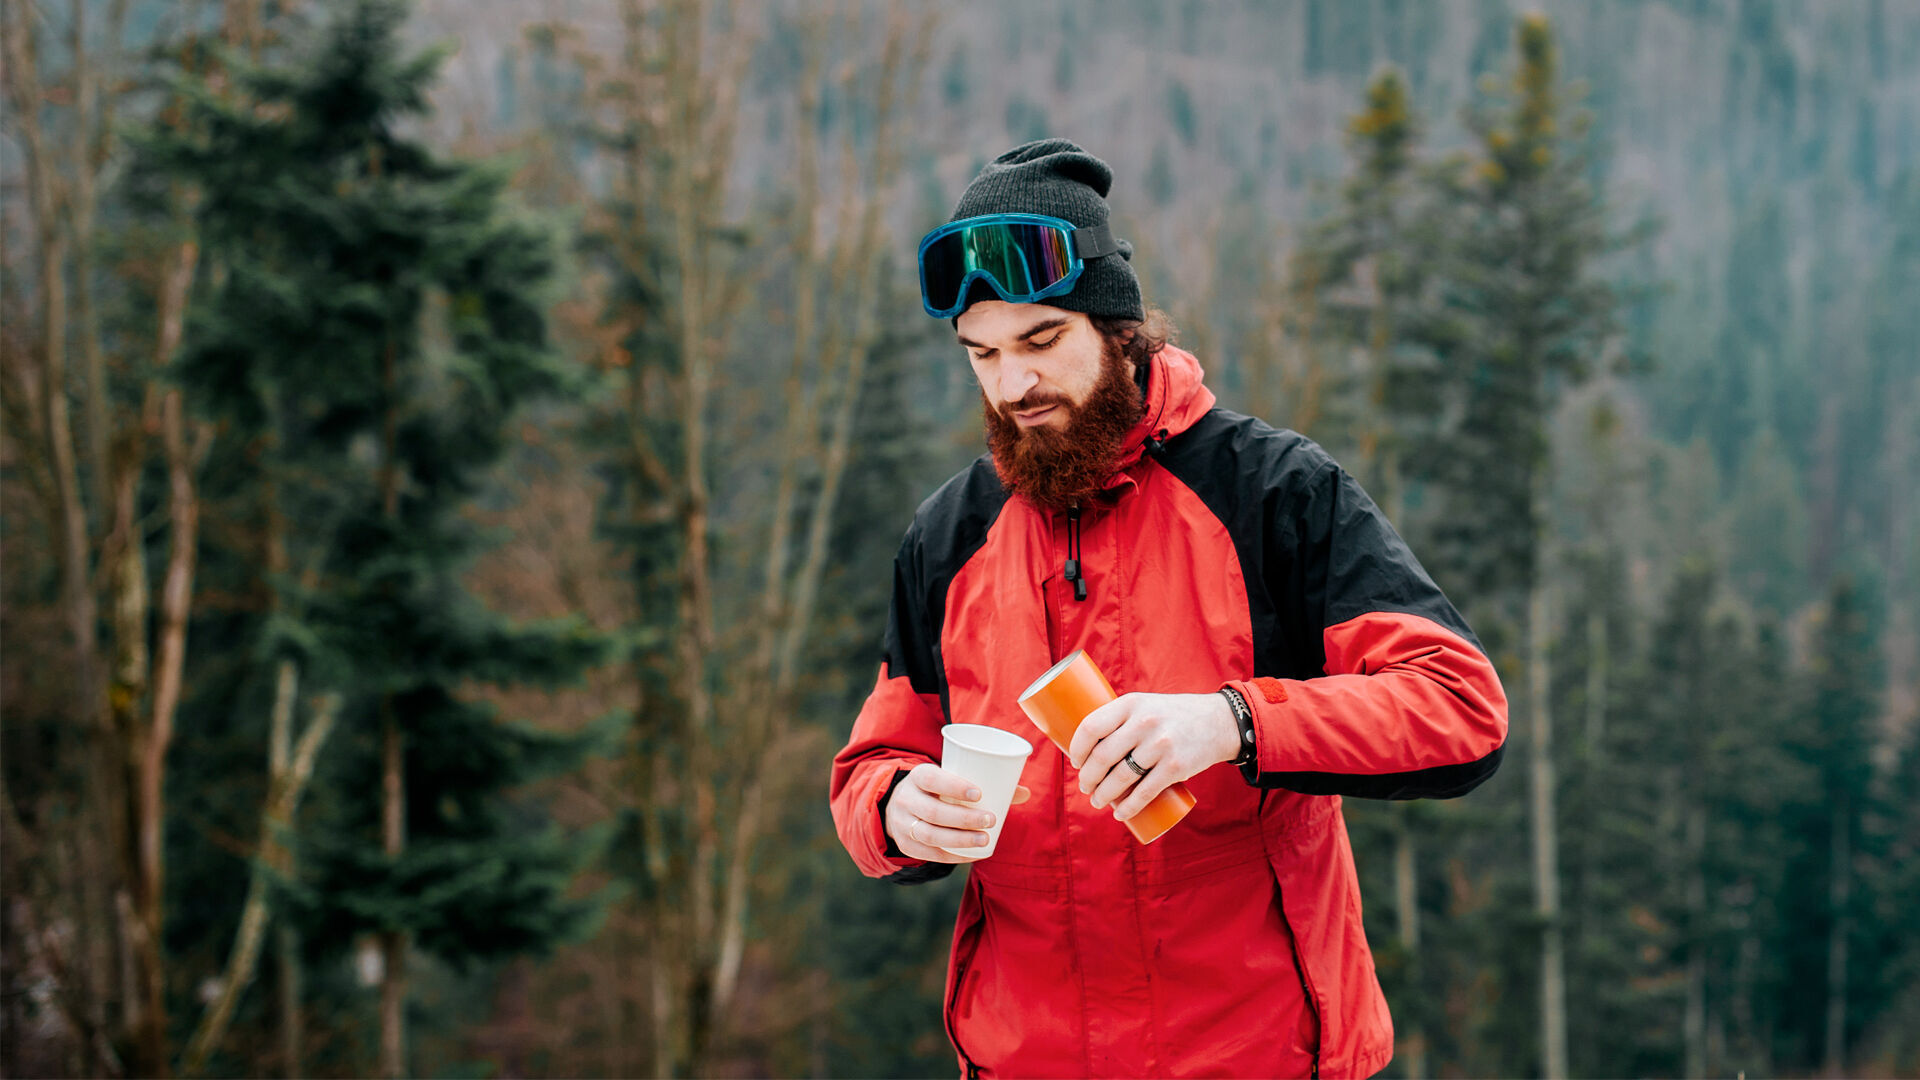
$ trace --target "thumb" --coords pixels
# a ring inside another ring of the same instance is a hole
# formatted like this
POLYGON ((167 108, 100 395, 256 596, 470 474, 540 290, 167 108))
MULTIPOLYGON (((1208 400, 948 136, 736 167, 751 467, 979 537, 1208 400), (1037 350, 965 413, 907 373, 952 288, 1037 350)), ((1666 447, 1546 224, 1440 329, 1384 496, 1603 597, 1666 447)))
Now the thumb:
POLYGON ((1017 785, 1016 790, 1011 800, 1011 805, 1019 805, 1028 801, 1031 797, 1031 792, 1029 788, 1024 785, 1017 785))

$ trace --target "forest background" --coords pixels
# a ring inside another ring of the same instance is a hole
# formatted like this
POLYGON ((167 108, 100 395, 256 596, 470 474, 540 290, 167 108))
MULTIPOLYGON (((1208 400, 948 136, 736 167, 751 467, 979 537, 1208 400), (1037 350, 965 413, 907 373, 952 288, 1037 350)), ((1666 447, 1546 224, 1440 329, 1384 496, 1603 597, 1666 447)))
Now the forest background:
POLYGON ((906 4, 629 1, 5 0, 0 178, 0 559, 0 1073, 7 1075, 942 1075, 954 1069, 939 1003, 958 880, 904 888, 859 877, 826 814, 826 768, 873 678, 894 550, 917 502, 982 450, 977 395, 960 350, 918 307, 911 252, 985 160, 1021 140, 1062 134, 1114 164, 1113 208, 1150 302, 1170 311, 1224 404, 1308 433, 1361 478, 1489 645, 1514 703, 1507 767, 1465 801, 1347 805, 1378 970, 1397 1020, 1396 1075, 1920 1075, 1920 588, 1920 7, 1890 0, 1508 5, 1504 0, 906 4))

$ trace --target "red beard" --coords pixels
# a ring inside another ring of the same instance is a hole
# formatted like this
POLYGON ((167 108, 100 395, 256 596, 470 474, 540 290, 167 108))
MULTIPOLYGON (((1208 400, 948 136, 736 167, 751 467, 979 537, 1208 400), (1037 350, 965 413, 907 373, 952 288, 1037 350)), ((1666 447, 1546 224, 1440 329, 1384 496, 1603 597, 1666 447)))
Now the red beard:
POLYGON ((1098 492, 1117 464, 1126 435, 1144 415, 1145 403, 1127 362, 1111 339, 1103 343, 1101 375, 1085 402, 1076 408, 1064 394, 1034 392, 997 410, 982 397, 987 440, 1002 486, 1044 510, 1064 510, 1098 492), (1011 415, 1049 405, 1061 405, 1067 418, 1063 426, 1046 425, 1021 429, 1011 415))

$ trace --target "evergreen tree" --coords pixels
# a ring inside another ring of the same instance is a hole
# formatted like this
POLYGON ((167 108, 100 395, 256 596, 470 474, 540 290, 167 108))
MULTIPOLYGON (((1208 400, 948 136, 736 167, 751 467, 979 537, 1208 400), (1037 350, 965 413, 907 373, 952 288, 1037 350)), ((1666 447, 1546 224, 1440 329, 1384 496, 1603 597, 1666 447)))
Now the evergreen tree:
POLYGON ((1920 1010, 1920 908, 1911 899, 1920 895, 1920 805, 1911 796, 1920 777, 1920 716, 1909 717, 1907 744, 1884 784, 1887 838, 1879 863, 1884 882, 1870 915, 1870 924, 1878 929, 1867 955, 1881 958, 1878 989, 1884 994, 1885 1005, 1877 1020, 1867 1025, 1866 1059, 1887 1062, 1895 1074, 1910 1074, 1920 1069, 1920 1033, 1906 1019, 1920 1010))
POLYGON ((571 895, 573 879, 595 847, 591 836, 560 836, 514 789, 580 763, 600 735, 564 736, 498 718, 468 687, 571 682, 604 653, 602 642, 575 621, 516 627, 484 608, 462 585, 461 573, 485 540, 461 514, 505 446, 518 407, 566 388, 548 343, 541 286, 554 270, 548 237, 505 207, 503 171, 439 157, 396 129, 423 111, 438 55, 402 55, 399 4, 363 0, 342 14, 313 58, 293 67, 243 70, 228 97, 196 91, 184 124, 149 141, 149 168, 199 192, 197 223, 211 283, 192 309, 180 376, 193 398, 232 427, 253 452, 228 491, 256 490, 269 525, 271 614, 254 624, 258 662, 297 661, 308 685, 337 692, 340 732, 319 768, 312 802, 299 828, 299 870, 290 884, 312 953, 337 956, 361 935, 378 934, 382 954, 381 1072, 409 1074, 403 1026, 408 954, 415 949, 458 967, 549 947, 588 928, 598 904, 571 895))
POLYGON ((1846 1075, 1853 1040, 1874 1017, 1885 990, 1876 987, 1868 919, 1877 882, 1861 873, 1876 853, 1866 825, 1885 814, 1872 801, 1873 751, 1884 671, 1880 653, 1880 604, 1873 591, 1844 576, 1834 580, 1822 609, 1804 695, 1789 748, 1814 777, 1813 796, 1786 806, 1791 843, 1784 901, 1792 931, 1780 944, 1784 970, 1777 1006, 1780 1022, 1774 1046, 1782 1068, 1823 1066, 1830 1075, 1846 1075))
POLYGON ((1551 631, 1545 516, 1552 469, 1545 423, 1564 388, 1585 378, 1615 345, 1622 298, 1596 271, 1596 262, 1620 243, 1607 227, 1606 209, 1589 183, 1585 115, 1574 108, 1559 73, 1556 44, 1545 16, 1528 15, 1514 26, 1515 65, 1509 79, 1485 79, 1486 98, 1466 113, 1477 147, 1467 166, 1436 174, 1447 230, 1438 284, 1440 311, 1418 331, 1445 371, 1448 418, 1438 440, 1413 457, 1414 477, 1432 484, 1440 498, 1428 551, 1438 581, 1464 601, 1503 670, 1529 753, 1536 917, 1541 933, 1541 1071, 1550 1078, 1567 1075, 1566 1018, 1548 650, 1551 631), (1512 661, 1514 643, 1524 648, 1526 678, 1512 661))
POLYGON ((1354 466, 1398 526, 1404 528, 1401 459, 1421 433, 1431 433, 1438 408, 1436 368, 1421 336, 1434 319, 1425 295, 1437 260, 1437 237, 1424 192, 1417 184, 1417 147, 1422 124, 1411 104, 1405 78, 1397 68, 1379 70, 1366 87, 1364 108, 1348 120, 1347 139, 1353 169, 1341 188, 1337 211, 1311 228, 1293 263, 1291 277, 1300 295, 1294 307, 1321 313, 1312 326, 1323 349, 1364 358, 1364 399, 1353 439, 1359 450, 1354 466))

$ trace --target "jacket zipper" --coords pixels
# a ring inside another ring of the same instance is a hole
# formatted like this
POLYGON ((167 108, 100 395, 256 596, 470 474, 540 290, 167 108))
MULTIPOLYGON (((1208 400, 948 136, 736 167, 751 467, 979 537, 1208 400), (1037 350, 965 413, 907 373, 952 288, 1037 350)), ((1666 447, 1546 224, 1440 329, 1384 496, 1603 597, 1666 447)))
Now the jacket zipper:
POLYGON ((1325 1040, 1324 1021, 1306 978, 1304 956, 1292 924, 1286 917, 1284 905, 1279 894, 1281 887, 1276 880, 1276 902, 1281 904, 1281 917, 1287 924, 1304 1004, 1313 1018, 1315 1033, 1310 1080, 1319 1080, 1321 1057, 1325 1040))
MULTIPOLYGON (((1326 1039, 1324 1020, 1307 981, 1305 961, 1296 930, 1286 913, 1283 895, 1284 888, 1275 875, 1275 902, 1279 909, 1279 916, 1287 928, 1304 1005, 1312 1017, 1315 1031, 1310 1080, 1319 1080, 1322 1053, 1326 1039)), ((1260 809, 1255 816, 1261 820, 1264 841, 1264 805, 1271 789, 1261 788, 1260 809)))
POLYGON ((1075 600, 1083 602, 1088 599, 1088 588, 1082 571, 1080 555, 1080 524, 1081 508, 1076 501, 1067 511, 1067 554, 1064 571, 1064 578, 1073 584, 1075 600))
POLYGON ((965 988, 965 981, 970 972, 971 964, 962 965, 956 975, 952 1000, 946 1004, 947 1014, 946 1021, 950 1040, 964 1065, 963 1080, 973 1080, 982 1074, 979 1067, 959 1044, 954 1032, 956 1026, 954 1015, 965 988))

